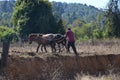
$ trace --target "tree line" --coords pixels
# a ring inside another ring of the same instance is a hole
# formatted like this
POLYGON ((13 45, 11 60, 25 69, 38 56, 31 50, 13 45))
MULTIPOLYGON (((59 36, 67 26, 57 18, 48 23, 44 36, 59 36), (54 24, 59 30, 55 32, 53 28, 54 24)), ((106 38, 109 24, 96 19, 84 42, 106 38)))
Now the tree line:
MULTIPOLYGON (((85 21, 85 22, 96 21, 98 13, 103 13, 103 12, 102 8, 101 10, 97 8, 94 8, 96 7, 89 5, 91 6, 85 5, 87 4, 73 3, 67 3, 55 2, 51 2, 53 15, 55 16, 55 19, 56 17, 58 21, 61 17, 65 22, 66 24, 70 24, 75 20, 79 18, 85 21)), ((11 26, 10 23, 10 19, 12 15, 13 11, 13 10, 15 6, 16 1, 12 0, 8 0, 10 1, 0 1, 0 18, 1 22, 0 20, 0 25, 6 25, 11 26)))
MULTIPOLYGON (((51 10, 48 10, 48 11, 41 8, 40 7, 45 5, 43 3, 39 4, 41 6, 38 6, 38 4, 33 1, 27 3, 22 1, 19 1, 19 3, 13 0, 9 0, 11 1, 2 1, 0 5, 0 6, 4 6, 3 9, 0 9, 1 11, 1 15, 6 14, 7 19, 6 20, 4 16, 1 16, 0 26, 1 25, 6 25, 10 27, 10 26, 15 27, 17 31, 20 31, 21 35, 19 36, 23 37, 24 35, 28 35, 30 33, 60 33, 64 34, 65 32, 65 28, 68 26, 73 26, 72 28, 78 29, 76 26, 80 28, 84 27, 84 26, 80 24, 84 24, 86 25, 92 22, 96 22, 98 13, 102 15, 103 15, 103 11, 98 9, 93 6, 87 6, 86 4, 74 3, 70 3, 70 4, 58 2, 53 2, 48 4, 48 8, 51 7, 51 10), (25 15, 31 12, 29 11, 31 11, 33 12, 29 15, 25 15), (22 26, 20 27, 24 29, 22 29, 21 29, 17 26, 22 26), (20 10, 21 6, 24 9, 20 10), (12 20, 11 17, 13 15, 17 17, 12 17, 12 20), (50 18, 49 19, 45 20, 46 18, 50 18), (45 13, 51 13, 49 14, 45 15, 47 14, 45 13), (38 16, 43 16, 39 18, 38 16), (27 18, 31 17, 30 18, 30 19, 27 18), (62 27, 62 28, 60 27, 61 25, 62 27), (5 6, 8 5, 10 6, 5 6), (18 7, 15 6, 17 5, 18 7), (18 15, 21 14, 20 16, 18 15), (30 8, 29 6, 30 4, 30 8), (33 6, 31 6, 32 4, 33 6), (35 4, 36 6, 34 6, 35 4), (34 12, 33 10, 34 8, 34 12), (37 18, 37 22, 36 20, 37 18), (27 28, 25 29, 23 28, 27 28), (50 21, 52 22, 49 22, 50 21), (27 22, 29 23, 26 23, 27 22), (76 25, 77 24, 79 25, 76 25), (26 30, 28 31, 25 31, 26 30)), ((78 39, 80 35, 84 35, 83 34, 82 32, 81 34, 79 30, 77 34, 78 39)), ((48 0, 44 0, 46 1, 48 0)), ((82 36, 81 38, 83 38, 82 36)))

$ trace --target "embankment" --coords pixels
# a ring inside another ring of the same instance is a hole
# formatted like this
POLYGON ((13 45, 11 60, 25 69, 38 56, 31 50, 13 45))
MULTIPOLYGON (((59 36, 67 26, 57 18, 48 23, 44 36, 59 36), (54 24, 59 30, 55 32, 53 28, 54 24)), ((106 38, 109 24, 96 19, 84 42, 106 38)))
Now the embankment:
POLYGON ((26 57, 28 58, 24 57, 14 56, 13 55, 9 56, 8 61, 8 65, 6 70, 7 78, 11 80, 65 80, 72 79, 74 80, 74 75, 75 77, 76 73, 86 72, 84 73, 89 72, 91 74, 98 74, 99 72, 104 73, 105 73, 110 70, 113 69, 114 71, 118 71, 120 67, 120 55, 108 54, 110 55, 103 55, 85 56, 78 56, 78 57, 66 55, 56 55, 44 57, 41 58, 40 56, 26 57))

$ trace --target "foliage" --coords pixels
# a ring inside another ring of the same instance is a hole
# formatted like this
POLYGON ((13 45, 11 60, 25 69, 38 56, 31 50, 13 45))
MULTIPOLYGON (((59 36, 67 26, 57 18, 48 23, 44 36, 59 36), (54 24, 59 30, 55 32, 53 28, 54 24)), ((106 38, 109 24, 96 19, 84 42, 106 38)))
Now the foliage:
POLYGON ((72 26, 75 27, 77 26, 82 27, 85 23, 86 22, 80 19, 77 19, 73 21, 72 26))
POLYGON ((99 39, 103 38, 103 31, 98 29, 94 29, 96 30, 93 30, 93 37, 97 39, 99 39))
POLYGON ((82 32, 80 28, 79 27, 76 27, 72 28, 72 29, 75 34, 75 36, 77 40, 82 36, 82 32))
POLYGON ((53 8, 53 13, 55 14, 57 18, 61 18, 62 16, 62 19, 66 20, 67 24, 71 24, 74 20, 79 19, 80 19, 86 22, 96 21, 97 19, 98 12, 99 13, 103 13, 103 11, 98 9, 93 6, 89 5, 91 6, 87 6, 86 4, 75 3, 71 3, 67 4, 67 3, 56 2, 52 2, 53 8))
POLYGON ((93 39, 98 39, 107 38, 107 35, 104 29, 105 28, 100 28, 95 24, 97 23, 92 22, 90 23, 83 24, 83 26, 79 26, 73 27, 71 26, 73 31, 75 32, 76 38, 78 41, 88 40, 93 39))
POLYGON ((108 6, 108 10, 106 11, 107 23, 107 32, 109 37, 120 37, 120 21, 119 23, 120 19, 120 13, 119 4, 120 0, 110 0, 108 6))
POLYGON ((36 0, 32 1, 28 0, 17 0, 14 11, 12 18, 12 22, 15 27, 20 27, 20 35, 23 36, 27 35, 31 33, 57 33, 59 30, 58 26, 57 28, 57 23, 55 18, 54 17, 52 13, 52 10, 51 3, 46 0, 36 0))
MULTIPOLYGON (((98 9, 93 6, 87 6, 86 4, 74 3, 66 3, 56 2, 52 2, 52 7, 51 5, 53 13, 55 17, 55 19, 56 17, 58 22, 60 18, 61 20, 61 18, 64 19, 64 22, 65 20, 68 25, 70 23, 71 24, 74 20, 79 19, 80 19, 86 22, 96 21, 98 13, 103 13, 103 11, 98 9)), ((11 13, 12 14, 15 3, 15 1, 9 0, 10 1, 5 2, 7 1, 0 1, 0 18, 1 20, 0 25, 6 23, 8 23, 10 26, 10 21, 9 21, 11 17, 11 13), (1 16, 4 15, 4 17, 1 16)))
POLYGON ((92 24, 90 23, 86 24, 82 25, 84 26, 78 27, 74 27, 73 30, 75 32, 76 38, 77 40, 81 40, 90 39, 92 36, 92 24))
MULTIPOLYGON (((112 31, 109 31, 109 27, 112 26, 112 23, 107 21, 107 23, 104 16, 103 15, 103 11, 94 7, 95 6, 89 6, 85 4, 75 3, 66 3, 56 2, 52 2, 52 4, 46 0, 36 0, 32 1, 28 0, 17 0, 16 4, 15 5, 14 10, 11 21, 12 21, 15 31, 20 33, 21 36, 24 35, 26 36, 27 35, 30 33, 46 33, 50 32, 55 33, 59 33, 64 34, 66 26, 70 26, 72 28, 76 35, 76 39, 79 40, 83 39, 100 38, 104 38, 108 36, 108 32, 110 32, 112 31), (107 30, 106 28, 107 26, 107 30)), ((4 13, 3 15, 9 15, 5 13, 4 13)), ((2 13, 1 9, 0 12, 2 13)), ((10 13, 12 13, 11 11, 10 13)))
POLYGON ((17 34, 14 30, 13 28, 9 28, 5 26, 0 26, 0 40, 3 41, 8 41, 17 40, 18 39, 17 34))
POLYGON ((64 24, 62 19, 61 18, 58 22, 58 26, 57 24, 58 28, 58 33, 65 34, 65 24, 64 24))

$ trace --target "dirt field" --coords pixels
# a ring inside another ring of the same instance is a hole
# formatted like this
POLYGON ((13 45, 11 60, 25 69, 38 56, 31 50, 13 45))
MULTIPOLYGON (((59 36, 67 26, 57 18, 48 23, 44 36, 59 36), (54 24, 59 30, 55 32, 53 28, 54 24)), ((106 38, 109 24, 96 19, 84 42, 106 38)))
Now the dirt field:
MULTIPOLYGON (((30 44, 25 44, 24 47, 20 47, 20 45, 19 43, 11 45, 10 50, 8 61, 8 65, 6 69, 6 74, 5 79, 13 80, 100 80, 100 78, 101 77, 105 76, 104 79, 101 78, 101 80, 120 80, 119 79, 117 76, 116 79, 114 79, 110 77, 110 79, 108 75, 113 76, 117 74, 115 74, 113 73, 117 73, 118 76, 119 74, 120 68, 120 40, 118 39, 99 41, 94 41, 94 45, 90 42, 86 42, 76 43, 76 47, 79 54, 78 58, 77 56, 76 58, 74 54, 71 49, 71 54, 67 54, 65 50, 61 53, 51 53, 49 46, 48 48, 47 48, 49 52, 47 53, 42 53, 39 49, 39 53, 35 53, 37 45, 36 44, 28 45, 30 44), (98 77, 93 77, 96 76, 98 77), (98 78, 99 75, 99 79, 98 78)), ((0 52, 2 52, 2 49, 0 49, 0 52)))

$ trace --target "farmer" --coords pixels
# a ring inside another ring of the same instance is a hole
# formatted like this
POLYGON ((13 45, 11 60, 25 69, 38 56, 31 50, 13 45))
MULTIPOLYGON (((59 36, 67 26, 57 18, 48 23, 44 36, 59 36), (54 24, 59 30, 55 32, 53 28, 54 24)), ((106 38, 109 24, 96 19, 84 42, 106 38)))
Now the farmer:
POLYGON ((75 55, 79 55, 78 54, 76 50, 75 43, 75 35, 73 31, 72 32, 71 28, 67 28, 66 35, 67 40, 67 44, 66 49, 67 47, 67 53, 71 52, 70 51, 70 47, 72 47, 73 51, 74 51, 75 55))

